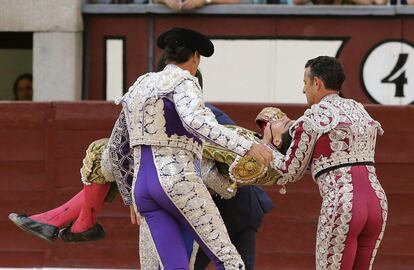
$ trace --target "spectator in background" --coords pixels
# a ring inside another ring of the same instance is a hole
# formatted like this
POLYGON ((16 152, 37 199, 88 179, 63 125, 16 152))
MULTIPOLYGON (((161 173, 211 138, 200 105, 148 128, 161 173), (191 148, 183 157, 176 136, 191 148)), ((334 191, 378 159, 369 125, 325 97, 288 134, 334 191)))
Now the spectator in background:
POLYGON ((313 3, 311 4, 318 5, 384 5, 388 4, 388 0, 293 0, 294 5, 303 5, 313 3))
POLYGON ((14 83, 13 88, 14 96, 15 96, 14 100, 32 100, 33 96, 32 78, 32 74, 26 73, 17 77, 17 78, 14 83))
POLYGON ((148 3, 148 0, 88 0, 86 1, 90 4, 134 4, 132 3, 139 4, 144 4, 148 3))
POLYGON ((183 1, 179 0, 153 0, 153 3, 161 4, 165 4, 167 6, 171 9, 176 11, 185 10, 191 10, 195 9, 200 8, 209 4, 239 4, 241 0, 187 0, 183 1))
POLYGON ((390 4, 393 5, 401 5, 414 4, 414 1, 412 0, 390 0, 390 4))
POLYGON ((389 0, 349 0, 349 3, 343 3, 346 4, 365 5, 387 5, 389 2, 389 0))

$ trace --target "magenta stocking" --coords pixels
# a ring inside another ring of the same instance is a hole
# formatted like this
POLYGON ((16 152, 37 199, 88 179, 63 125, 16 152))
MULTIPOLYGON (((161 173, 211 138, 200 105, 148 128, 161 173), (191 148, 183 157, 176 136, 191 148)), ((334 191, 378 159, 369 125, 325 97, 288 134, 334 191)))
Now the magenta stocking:
POLYGON ((70 222, 76 219, 79 215, 83 201, 84 194, 82 190, 64 204, 46 212, 30 216, 30 218, 37 221, 55 226, 61 228, 70 222))
POLYGON ((82 207, 78 218, 73 225, 70 232, 76 233, 85 231, 93 227, 96 223, 97 215, 104 202, 106 196, 110 188, 110 183, 100 184, 93 183, 90 185, 84 185, 83 194, 84 199, 82 207))

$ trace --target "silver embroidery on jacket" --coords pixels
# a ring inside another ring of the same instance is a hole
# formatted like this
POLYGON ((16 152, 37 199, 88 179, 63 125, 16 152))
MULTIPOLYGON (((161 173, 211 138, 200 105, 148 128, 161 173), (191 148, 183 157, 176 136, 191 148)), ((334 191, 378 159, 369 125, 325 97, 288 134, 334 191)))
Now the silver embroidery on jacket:
POLYGON ((330 146, 333 154, 329 157, 321 157, 312 161, 311 168, 313 177, 319 172, 327 168, 346 163, 365 162, 374 162, 375 146, 377 133, 382 134, 383 131, 379 123, 371 118, 361 104, 352 100, 340 98, 335 95, 330 95, 322 100, 320 107, 329 108, 329 111, 333 111, 336 119, 331 121, 336 123, 330 128, 325 130, 324 133, 329 132, 329 137, 332 141, 330 146))
MULTIPOLYGON (((284 184, 290 181, 299 180, 298 175, 302 175, 304 170, 310 165, 311 172, 315 182, 318 184, 321 196, 323 200, 318 225, 316 249, 316 266, 317 270, 328 269, 340 269, 343 255, 344 245, 352 216, 353 186, 350 166, 327 171, 315 178, 318 173, 325 169, 338 165, 359 162, 374 162, 376 136, 383 133, 381 125, 370 117, 361 104, 352 100, 340 98, 337 94, 325 96, 319 104, 314 105, 305 112, 304 116, 298 119, 289 130, 293 138, 292 143, 285 157, 277 151, 274 155, 275 159, 272 164, 284 176, 277 184, 284 184), (312 157, 313 150, 322 136, 327 136, 330 142, 327 146, 331 153, 326 156, 312 157), (299 142, 295 142, 295 135, 303 129, 299 142), (297 148, 293 146, 297 143, 297 148)), ((371 258, 371 269, 375 255, 384 233, 387 216, 387 202, 385 194, 377 179, 374 166, 367 166, 369 181, 379 200, 382 210, 383 225, 371 258)))
POLYGON ((138 158, 133 159, 132 150, 129 145, 129 140, 128 133, 126 127, 126 121, 125 116, 123 111, 122 111, 113 129, 107 146, 108 152, 108 160, 111 165, 112 169, 112 173, 117 183, 119 191, 120 192, 124 202, 127 206, 132 204, 132 200, 130 192, 131 188, 132 180, 134 177, 134 163, 136 164, 140 161, 136 159, 138 158))
POLYGON ((202 93, 200 89, 194 86, 192 81, 187 80, 176 87, 172 97, 176 105, 176 109, 180 116, 183 123, 188 131, 199 136, 204 140, 208 140, 221 146, 239 155, 243 156, 250 148, 253 142, 246 139, 242 136, 238 135, 236 131, 230 129, 218 124, 217 120, 211 110, 205 108, 202 98, 202 93))
POLYGON ((201 164, 201 176, 205 185, 210 189, 220 196, 221 198, 225 199, 229 199, 235 196, 236 192, 231 192, 228 188, 231 184, 228 178, 225 178, 218 170, 216 166, 216 162, 212 160, 206 159, 203 158, 201 164))
POLYGON ((123 104, 131 147, 138 145, 152 145, 178 147, 194 152, 200 159, 202 155, 202 144, 187 136, 167 135, 165 129, 164 106, 164 99, 167 98, 174 101, 177 111, 185 127, 188 131, 201 139, 201 141, 207 140, 220 145, 242 156, 250 149, 252 142, 238 135, 233 131, 217 123, 213 113, 209 109, 204 106, 201 90, 196 78, 192 76, 189 72, 181 69, 174 65, 168 65, 162 72, 154 73, 150 73, 140 77, 123 97, 116 101, 123 104))

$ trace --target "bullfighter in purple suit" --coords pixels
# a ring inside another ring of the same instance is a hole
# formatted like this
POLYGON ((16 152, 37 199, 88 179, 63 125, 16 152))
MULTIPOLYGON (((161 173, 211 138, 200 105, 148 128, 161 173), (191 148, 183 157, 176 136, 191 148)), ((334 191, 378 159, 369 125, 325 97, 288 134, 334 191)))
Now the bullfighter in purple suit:
POLYGON ((109 156, 115 175, 122 172, 122 146, 127 140, 133 150, 135 174, 131 190, 127 190, 128 184, 122 181, 122 176, 116 178, 125 203, 134 207, 133 213, 139 212, 148 225, 152 237, 163 269, 188 269, 188 258, 180 227, 184 226, 214 263, 217 269, 244 269, 243 262, 230 240, 222 219, 206 187, 200 177, 200 163, 204 141, 213 142, 241 156, 248 154, 262 161, 268 166, 272 158, 271 151, 264 145, 254 143, 240 136, 233 131, 218 124, 211 110, 205 107, 200 86, 194 75, 200 62, 200 55, 210 57, 214 51, 214 46, 208 38, 197 32, 188 29, 176 28, 163 33, 156 42, 160 48, 165 50, 168 65, 161 72, 145 74, 138 79, 124 96, 117 101, 124 106, 113 130, 109 143, 109 156))

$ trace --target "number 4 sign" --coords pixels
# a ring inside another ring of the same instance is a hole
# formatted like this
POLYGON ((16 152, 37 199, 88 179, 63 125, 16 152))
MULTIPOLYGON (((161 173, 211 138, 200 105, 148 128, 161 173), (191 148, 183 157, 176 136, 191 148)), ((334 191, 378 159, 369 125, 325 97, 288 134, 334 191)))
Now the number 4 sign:
POLYGON ((386 41, 376 45, 368 54, 362 66, 362 85, 368 95, 374 102, 387 105, 405 105, 414 103, 414 46, 404 41, 386 41))

